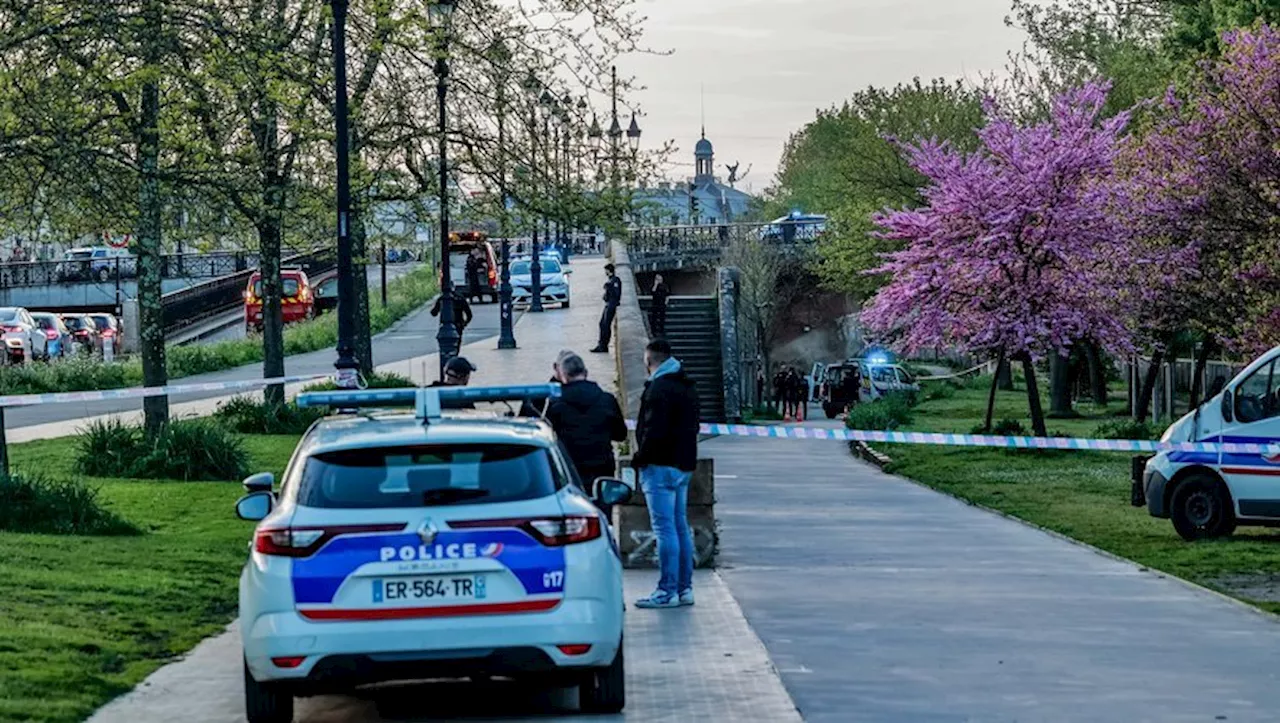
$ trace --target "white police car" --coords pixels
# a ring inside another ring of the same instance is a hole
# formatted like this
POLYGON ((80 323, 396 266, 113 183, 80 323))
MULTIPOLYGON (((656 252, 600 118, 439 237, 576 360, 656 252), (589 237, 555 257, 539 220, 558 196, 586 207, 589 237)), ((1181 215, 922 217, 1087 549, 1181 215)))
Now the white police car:
MULTIPOLYGON (((563 266, 557 254, 553 252, 551 256, 540 256, 540 279, 542 303, 547 304, 558 304, 567 309, 571 303, 571 290, 569 278, 573 271, 563 266)), ((523 307, 530 305, 532 300, 532 261, 531 256, 512 260, 510 270, 510 277, 513 290, 513 302, 516 307, 523 307)))
MULTIPOLYGON (((269 473, 245 480, 249 493, 236 504, 239 517, 259 522, 240 586, 240 623, 243 646, 246 714, 251 723, 290 721, 295 696, 326 694, 382 682, 484 676, 534 678, 556 686, 577 685, 584 712, 613 713, 624 708, 623 597, 621 561, 606 520, 579 487, 573 469, 549 427, 540 421, 441 414, 441 406, 559 395, 559 386, 423 389, 303 394, 300 405, 362 410, 317 422, 299 443, 276 494, 269 473), (371 407, 416 405, 416 412, 372 411, 371 407)), ((616 505, 632 493, 621 480, 601 479, 591 484, 599 502, 616 505)))
POLYGON ((1168 428, 1161 441, 1168 443, 1203 442, 1213 444, 1242 445, 1245 449, 1234 448, 1171 450, 1159 453, 1134 469, 1133 504, 1146 505, 1152 517, 1170 518, 1177 533, 1187 541, 1230 535, 1239 525, 1274 526, 1280 524, 1280 388, 1280 347, 1276 347, 1256 360, 1201 405, 1168 428))

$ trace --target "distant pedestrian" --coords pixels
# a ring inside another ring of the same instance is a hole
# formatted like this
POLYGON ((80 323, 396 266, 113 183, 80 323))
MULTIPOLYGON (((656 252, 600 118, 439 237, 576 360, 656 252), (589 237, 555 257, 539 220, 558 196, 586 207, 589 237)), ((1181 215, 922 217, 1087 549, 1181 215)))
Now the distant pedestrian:
POLYGON ((649 342, 645 352, 645 365, 650 374, 642 396, 636 433, 637 445, 632 464, 639 471, 641 487, 646 497, 652 528, 656 539, 660 574, 657 589, 647 597, 636 601, 637 608, 667 608, 694 604, 692 581, 694 562, 694 540, 687 513, 689 487, 697 460, 697 445, 700 423, 696 385, 673 356, 670 344, 660 339, 649 342))
MULTIPOLYGON (((461 387, 468 386, 471 374, 478 370, 466 357, 457 356, 446 362, 443 372, 443 379, 432 383, 428 386, 434 388, 461 387)), ((474 402, 455 401, 453 402, 442 402, 442 407, 450 409, 475 409, 474 402)))
POLYGON ((603 298, 605 305, 599 324, 599 338, 597 346, 590 351, 594 353, 607 353, 612 334, 612 329, 618 306, 621 302, 622 290, 621 280, 617 277, 614 264, 606 264, 605 269, 607 279, 603 287, 604 293, 603 298))
POLYGON ((653 337, 657 338, 665 336, 665 327, 667 315, 667 308, 670 291, 661 274, 656 274, 654 284, 651 292, 650 321, 651 333, 653 337))
POLYGON ((761 406, 766 403, 765 392, 766 382, 764 368, 762 366, 757 369, 755 381, 756 390, 755 397, 755 404, 761 406))
MULTIPOLYGON (((578 354, 570 353, 561 357, 557 366, 562 389, 560 398, 549 401, 545 416, 568 453, 584 489, 590 493, 597 478, 616 476, 616 463, 612 443, 627 440, 628 430, 619 403, 614 395, 604 391, 594 382, 588 380, 588 372, 584 360, 578 354)), ((601 507, 608 517, 611 513, 607 507, 601 507)))
POLYGON ((784 364, 777 367, 772 379, 772 408, 784 417, 786 413, 785 404, 786 395, 787 373, 788 369, 784 364))
POLYGON ((488 265, 487 260, 479 247, 474 247, 468 257, 465 268, 468 286, 467 299, 483 301, 482 279, 487 279, 488 265))
POLYGON ((797 373, 793 382, 794 390, 794 400, 793 417, 796 421, 801 422, 806 418, 807 409, 811 391, 809 376, 797 373))
MULTIPOLYGON (((452 301, 454 320, 459 339, 459 349, 461 349, 464 329, 472 322, 473 314, 470 305, 464 295, 455 288, 450 290, 452 301)), ((439 317, 443 304, 444 296, 442 293, 437 299, 430 312, 433 317, 439 317)))

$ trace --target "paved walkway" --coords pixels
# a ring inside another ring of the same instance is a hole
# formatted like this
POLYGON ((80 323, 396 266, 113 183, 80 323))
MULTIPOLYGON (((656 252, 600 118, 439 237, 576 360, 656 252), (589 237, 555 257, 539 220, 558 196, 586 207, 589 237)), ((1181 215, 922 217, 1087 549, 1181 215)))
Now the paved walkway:
POLYGON ((1280 719, 1280 622, 1215 594, 1140 569, 884 473, 853 458, 841 443, 810 440, 718 438, 701 446, 717 462, 717 516, 722 524, 722 576, 768 650, 806 721, 1274 721, 1280 719))
MULTIPOLYGON (((295 720, 310 723, 349 723, 392 720, 521 719, 590 721, 595 720, 678 723, 699 720, 791 723, 801 720, 759 640, 752 632, 724 582, 715 572, 699 572, 695 582, 699 601, 695 607, 663 611, 628 610, 626 622, 628 705, 623 715, 597 718, 566 717, 577 705, 571 693, 534 690, 515 684, 438 683, 350 696, 322 697, 300 702, 295 720)), ((243 720, 239 638, 234 626, 227 633, 204 642, 182 661, 162 668, 131 693, 106 706, 90 719, 92 723, 228 723, 243 720)), ((583 258, 573 261, 574 304, 571 309, 524 315, 516 327, 519 351, 497 351, 495 339, 466 345, 463 353, 479 367, 472 383, 534 383, 549 379, 551 363, 562 348, 583 352, 595 345, 601 302, 604 260, 583 258)), ((379 367, 408 374, 419 380, 436 378, 439 357, 432 354, 379 367)), ((616 386, 616 360, 613 354, 585 354, 592 378, 610 391, 616 386)), ((628 571, 625 577, 627 598, 636 599, 653 590, 655 571, 628 571)))

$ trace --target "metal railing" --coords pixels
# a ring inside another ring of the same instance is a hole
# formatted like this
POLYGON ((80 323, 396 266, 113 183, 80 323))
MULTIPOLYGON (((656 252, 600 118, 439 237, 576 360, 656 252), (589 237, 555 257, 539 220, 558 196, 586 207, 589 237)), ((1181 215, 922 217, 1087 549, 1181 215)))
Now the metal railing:
MULTIPOLYGON (((164 295, 163 299, 165 332, 173 332, 229 310, 243 303, 243 295, 249 279, 256 270, 256 264, 252 267, 241 270, 164 295)), ((282 259, 282 266, 300 268, 310 277, 316 277, 336 268, 336 257, 333 251, 328 249, 317 249, 308 252, 296 254, 282 259)))
MULTIPOLYGON (((16 288, 81 283, 106 283, 121 279, 136 279, 138 271, 138 259, 132 256, 12 263, 0 264, 0 288, 16 288)), ((166 255, 162 257, 161 274, 165 279, 198 278, 219 278, 258 267, 257 253, 235 252, 215 252, 206 254, 166 255)))
POLYGON ((633 269, 644 272, 684 269, 709 268, 719 263, 725 250, 740 240, 755 240, 781 249, 788 253, 798 253, 812 248, 825 235, 825 227, 810 221, 799 220, 774 223, 754 223, 653 227, 635 227, 629 230, 628 251, 633 269))

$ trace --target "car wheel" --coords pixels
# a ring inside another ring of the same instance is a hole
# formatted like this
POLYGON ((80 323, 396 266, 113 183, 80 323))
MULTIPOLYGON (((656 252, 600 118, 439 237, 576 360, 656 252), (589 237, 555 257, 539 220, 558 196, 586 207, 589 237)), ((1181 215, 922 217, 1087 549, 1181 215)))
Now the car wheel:
POLYGON ((100 282, 106 282, 110 280, 110 270, 104 267, 99 269, 97 273, 97 277, 100 282))
POLYGON ((245 712, 248 723, 290 723, 293 718, 294 699, 273 686, 255 681, 245 662, 244 670, 245 712))
POLYGON ((588 674, 579 685, 580 709, 586 714, 611 714, 621 712, 625 706, 625 670, 623 645, 620 643, 617 653, 612 663, 607 667, 594 670, 588 674))
POLYGON ((1173 492, 1170 505, 1170 516, 1175 530, 1184 540, 1191 541, 1221 537, 1231 534, 1237 525, 1229 493, 1221 481, 1209 474, 1193 474, 1181 482, 1173 492))

